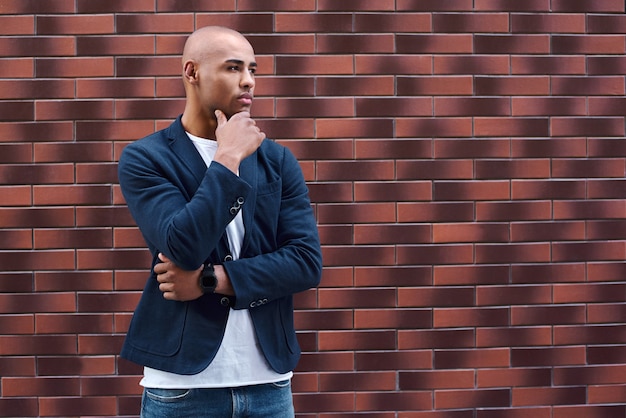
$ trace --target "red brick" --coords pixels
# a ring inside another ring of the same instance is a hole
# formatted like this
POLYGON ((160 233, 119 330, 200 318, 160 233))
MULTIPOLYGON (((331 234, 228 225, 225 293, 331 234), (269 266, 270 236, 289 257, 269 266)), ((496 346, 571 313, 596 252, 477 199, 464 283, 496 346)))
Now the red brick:
POLYGON ((432 203, 398 203, 398 222, 463 222, 470 221, 474 219, 473 205, 465 202, 453 203, 432 203))
POLYGON ((512 406, 518 406, 554 405, 575 404, 585 404, 587 393, 586 387, 580 387, 569 387, 565 388, 553 387, 519 388, 513 388, 512 393, 512 406))
POLYGON ((22 16, 16 15, 12 16, 11 15, 7 16, 0 16, 0 35, 34 35, 35 27, 35 21, 34 16, 27 16, 29 15, 22 16))
POLYGON ((424 54, 433 53, 469 54, 473 52, 473 45, 472 36, 468 34, 438 34, 400 34, 396 35, 396 52, 403 54, 424 54))
POLYGON ((517 158, 524 157, 528 158, 571 157, 587 157, 586 144, 585 139, 567 138, 533 139, 521 138, 511 140, 511 151, 512 157, 517 158))
MULTIPOLYGON (((274 11, 278 10, 285 11, 289 10, 298 11, 316 11, 316 2, 313 0, 306 0, 295 2, 288 0, 277 0, 270 5, 261 0, 239 0, 237 3, 238 10, 255 11, 274 11)), ((169 2, 178 6, 180 3, 175 0, 169 0, 169 2)), ((228 1, 222 1, 221 3, 228 4, 235 4, 230 0, 228 1)), ((211 2, 212 7, 215 3, 219 4, 220 2, 211 2)))
POLYGON ((585 240, 585 226, 584 222, 578 221, 570 222, 540 222, 536 223, 522 222, 511 224, 511 241, 538 241, 585 240))
POLYGON ((435 137, 446 138, 465 137, 472 136, 472 120, 468 118, 404 118, 396 120, 396 135, 399 137, 435 137))
POLYGON ((579 35, 555 35, 551 37, 551 45, 552 53, 557 54, 596 54, 600 55, 617 54, 623 54, 625 51, 625 46, 623 36, 615 35, 597 35, 592 37, 579 35))
POLYGON ((461 390, 439 391, 435 391, 435 408, 439 409, 460 408, 485 408, 509 406, 510 389, 475 389, 471 390, 461 390))
POLYGON ((107 248, 111 246, 112 242, 110 229, 100 228, 102 229, 40 229, 34 231, 34 247, 38 249, 67 248, 107 248))
MULTIPOLYGON (((511 150, 511 141, 507 139, 452 139, 435 139, 434 157, 439 159, 446 158, 464 158, 462 159, 473 158, 479 159, 486 158, 509 158, 511 150)), ((456 160, 456 166, 461 165, 456 160)))
POLYGON ((322 412, 340 412, 353 411, 355 402, 353 393, 348 392, 344 393, 341 392, 337 393, 316 393, 294 394, 294 406, 297 411, 304 413, 313 411, 317 413, 322 412))
POLYGON ((623 24, 626 17, 621 13, 617 15, 594 15, 590 14, 587 19, 588 23, 588 33, 622 33, 623 24))
POLYGON ((572 96, 576 95, 595 96, 608 96, 612 95, 623 96, 625 89, 624 79, 620 77, 608 76, 602 77, 552 77, 552 94, 560 96, 572 96))
POLYGON ((158 14, 121 14, 116 16, 116 27, 117 33, 171 33, 180 32, 191 33, 194 28, 194 16, 189 13, 172 14, 166 13, 158 14))
MULTIPOLYGON (((226 14, 222 13, 207 13, 197 14, 195 19, 196 23, 196 27, 200 27, 214 25, 221 25, 229 27, 244 33, 271 33, 274 28, 273 24, 275 19, 273 14, 249 13, 238 12, 226 14)), ((254 46, 257 53, 262 51, 257 40, 259 35, 247 35, 251 43, 254 46)), ((197 11, 192 8, 190 11, 193 12, 197 11)))
MULTIPOLYGON (((584 14, 560 13, 531 13, 527 14, 511 14, 511 32, 516 33, 585 33, 586 21, 584 14)), ((543 12, 549 12, 549 9, 544 9, 543 12)))
MULTIPOLYGON (((504 284, 509 283, 510 270, 508 266, 495 265, 491 266, 472 264, 474 265, 446 266, 435 266, 434 271, 434 285, 453 285, 496 284, 504 284)), ((437 225, 433 225, 433 230, 437 230, 437 225)), ((463 229, 459 233, 463 238, 463 229)))
POLYGON ((327 32, 352 32, 352 16, 347 14, 316 13, 312 14, 293 13, 275 13, 275 28, 276 32, 314 32, 318 31, 327 32))
POLYGON ((359 202, 376 201, 385 201, 389 200, 393 201, 430 200, 432 197, 432 185, 428 182, 413 182, 375 183, 371 182, 365 183, 361 182, 354 184, 354 199, 359 202))
POLYGON ((51 35, 84 34, 110 34, 114 33, 114 15, 69 15, 67 16, 36 16, 36 26, 38 34, 51 35))
POLYGON ((463 0, 447 3, 449 2, 441 2, 437 0, 397 0, 397 10, 402 11, 410 11, 414 10, 425 11, 471 11, 473 8, 473 4, 471 0, 463 0))
POLYGON ((477 387, 481 388, 500 387, 504 386, 513 388, 529 386, 549 386, 551 382, 551 373, 549 369, 545 368, 509 368, 507 369, 480 369, 476 371, 476 379, 477 387))
POLYGON ((361 53, 390 53, 394 52, 394 36, 390 34, 368 34, 350 35, 318 34, 316 38, 316 52, 323 54, 361 53))
POLYGON ((470 263, 475 255, 471 244, 439 244, 437 245, 404 245, 399 247, 397 251, 397 262, 401 264, 455 264, 459 263, 463 264, 470 263))
POLYGON ((428 350, 419 350, 415 351, 409 350, 403 350, 399 351, 373 352, 361 352, 356 354, 355 361, 355 368, 360 371, 383 370, 403 370, 430 369, 432 366, 432 352, 428 350))
POLYGON ((479 221, 507 221, 524 220, 528 221, 533 220, 547 220, 551 219, 552 204, 548 201, 532 201, 530 202, 480 202, 476 204, 476 219, 479 221))
POLYGON ((0 247, 4 250, 33 249, 33 239, 31 230, 0 230, 0 247))
POLYGON ((64 249, 56 251, 43 251, 33 252, 29 251, 9 252, 0 252, 0 263, 5 271, 13 271, 38 269, 49 270, 71 270, 75 268, 74 256, 73 251, 64 249))
POLYGON ((512 348, 511 353, 511 365, 514 367, 526 368, 531 367, 543 367, 539 370, 547 371, 546 367, 581 365, 586 364, 586 350, 584 346, 574 346, 570 347, 550 347, 544 348, 540 347, 512 348))
POLYGON ((394 261, 394 249, 390 246, 368 246, 352 247, 326 246, 322 251, 325 262, 325 266, 343 266, 352 265, 356 266, 361 265, 373 266, 378 265, 393 265, 394 261))
POLYGON ((354 30, 358 32, 386 32, 399 33, 404 32, 408 33, 425 32, 427 33, 432 31, 431 15, 428 13, 395 13, 391 14, 383 13, 357 13, 354 17, 354 30))
POLYGON ((459 182, 451 181, 438 181, 434 182, 434 191, 433 198, 438 201, 471 200, 477 201, 486 200, 510 200, 510 185, 508 181, 504 180, 495 180, 493 181, 463 181, 459 182))
POLYGON ((527 244, 511 244, 507 245, 497 244, 478 244, 476 248, 476 262, 481 263, 507 262, 516 263, 533 263, 546 262, 550 261, 550 245, 542 243, 529 243, 527 244))
POLYGON ((409 55, 395 54, 391 56, 387 55, 371 55, 357 55, 354 57, 356 74, 411 74, 415 75, 420 74, 424 74, 428 75, 432 74, 432 57, 424 55, 409 55))
POLYGON ((577 405, 575 406, 570 406, 554 407, 553 418, 621 418, 626 412, 626 406, 618 405, 603 405, 599 406, 587 405, 577 405))
POLYGON ((461 308, 455 305, 455 308, 438 309, 436 308, 433 313, 433 326, 436 328, 449 328, 472 327, 501 326, 505 326, 509 324, 510 308, 461 308))
POLYGON ((394 1, 390 0, 346 0, 340 4, 337 3, 332 0, 318 0, 318 6, 319 10, 324 11, 328 10, 335 11, 351 11, 356 9, 364 11, 394 11, 394 1))
POLYGON ((536 346, 549 345, 552 340, 551 328, 548 325, 543 327, 517 327, 489 328, 477 329, 476 338, 476 347, 501 347, 536 346))
POLYGON ((117 13, 126 12, 155 12, 155 0, 136 0, 131 3, 123 0, 110 0, 104 3, 96 2, 89 0, 77 0, 76 5, 77 11, 81 13, 102 13, 113 12, 117 13))
POLYGON ((549 0, 532 0, 522 3, 515 2, 513 3, 507 0, 475 0, 475 9, 482 11, 499 11, 520 12, 524 11, 529 12, 534 12, 549 11, 549 0))
POLYGON ((569 324, 584 323, 586 316, 586 310, 584 305, 562 306, 553 305, 551 306, 538 306, 534 307, 530 306, 517 307, 515 306, 511 308, 511 325, 546 325, 569 324))
POLYGON ((588 66, 588 73, 591 75, 618 75, 623 69, 626 65, 626 61, 625 57, 621 56, 594 57, 592 56, 587 58, 588 66))
POLYGON ((158 57, 148 56, 146 57, 124 57, 116 58, 115 63, 115 71, 118 76, 123 77, 136 77, 159 76, 171 76, 180 75, 181 69, 180 57, 156 56, 158 57))
POLYGON ((320 289, 318 293, 319 302, 319 306, 326 309, 331 308, 344 308, 348 307, 357 308, 362 308, 373 307, 381 308, 385 307, 392 308, 396 306, 396 291, 393 289, 362 289, 352 288, 350 289, 320 289))
POLYGON ((275 71, 277 75, 326 75, 352 75, 354 71, 353 57, 349 55, 334 55, 310 56, 303 57, 295 56, 282 56, 276 57, 276 69, 275 71))
POLYGON ((354 243, 359 245, 368 244, 406 244, 425 243, 430 242, 431 228, 425 225, 392 224, 394 225, 356 225, 354 228, 354 243))
POLYGON ((626 318, 626 305, 622 303, 619 302, 615 303, 606 303, 592 304, 588 305, 588 323, 615 323, 624 322, 624 318, 626 318))
POLYGON ((494 95, 498 96, 503 95, 508 95, 515 96, 520 95, 531 96, 538 95, 545 96, 549 95, 550 87, 550 80, 548 76, 534 76, 525 77, 523 76, 503 77, 488 77, 476 76, 475 81, 475 86, 476 94, 489 96, 494 95))
POLYGON ((582 98, 566 98, 558 97, 542 98, 511 98, 512 110, 512 115, 516 117, 529 116, 540 116, 544 115, 557 116, 582 116, 586 115, 587 109, 586 99, 582 98))
POLYGON ((626 203, 621 201, 565 201, 554 203, 554 219, 600 219, 623 218, 626 208, 626 203))
POLYGON ((401 390, 414 390, 451 389, 474 388, 475 372, 468 370, 434 370, 430 371, 421 371, 399 372, 399 386, 401 390))
POLYGON ((552 0, 552 10, 560 12, 572 12, 599 13, 603 12, 608 13, 624 13, 624 4, 623 0, 608 0, 600 3, 589 0, 552 0))
POLYGON ((400 330, 398 333, 398 348, 402 350, 409 349, 426 349, 431 350, 434 348, 469 348, 475 346, 475 332, 471 329, 463 329, 445 330, 420 330, 404 331, 400 330))
POLYGON ((3 356, 10 356, 14 355, 25 356, 32 356, 61 355, 65 356, 72 355, 76 355, 76 336, 64 335, 66 336, 32 336, 0 336, 0 354, 3 356))
POLYGON ((359 287, 376 286, 422 286, 432 284, 432 268, 429 266, 413 266, 373 267, 368 266, 366 267, 356 267, 354 270, 354 284, 359 287))
POLYGON ((541 75, 548 74, 552 75, 561 74, 576 74, 583 75, 587 73, 585 56, 511 56, 511 73, 514 75, 541 75))
POLYGON ((74 97, 75 85, 74 81, 70 80, 0 80, 0 97, 4 99, 69 99, 74 97))
POLYGON ((433 29, 437 32, 509 32, 509 21, 508 14, 504 13, 481 13, 475 12, 467 14, 459 14, 435 13, 433 16, 433 29))
POLYGON ((456 307, 469 306, 473 305, 475 295, 472 287, 425 287, 423 288, 403 288, 398 290, 398 306, 403 307, 448 307, 452 306, 456 307))
POLYGON ((454 95, 452 96, 471 95, 473 92, 473 80, 472 76, 466 75, 452 75, 450 76, 398 76, 396 81, 397 85, 397 94, 405 96, 425 96, 429 95, 438 96, 443 96, 454 95))
MULTIPOLYGON (((536 35, 490 35, 476 35, 474 42, 475 44, 475 52, 478 54, 550 54, 550 36, 544 34, 536 35)), ((505 66, 508 70, 508 61, 505 66)), ((482 74, 489 74, 488 71, 482 74)), ((486 60, 487 57, 482 57, 486 60)))
POLYGON ((400 392, 357 392, 356 397, 356 409, 360 411, 377 410, 383 409, 389 405, 394 405, 393 410, 422 410, 432 408, 433 403, 432 394, 426 391, 413 391, 408 390, 400 392))
POLYGON ((94 396, 88 397, 65 397, 56 397, 42 398, 40 401, 40 413, 44 416, 65 416, 88 415, 102 415, 104 414, 114 416, 117 411, 117 405, 116 398, 112 397, 98 397, 94 396))
POLYGON ((615 403, 620 404, 626 395, 626 385, 603 385, 601 386, 592 386, 588 387, 588 393, 589 403, 594 404, 606 404, 615 403))
MULTIPOLYGON (((428 181, 436 179, 440 180, 447 179, 469 179, 473 178, 473 166, 472 161, 468 159, 456 160, 447 160, 441 159, 437 160, 420 160, 396 161, 397 180, 423 180, 428 181)), ((449 148, 444 140, 435 142, 435 150, 441 157, 446 158, 450 153, 454 153, 452 142, 462 146, 466 144, 451 139, 449 148)), ((482 144, 480 140, 475 140, 476 147, 479 153, 482 144)), ((429 142, 427 150, 432 147, 429 142)), ((426 140, 421 142, 428 142, 426 140)))
POLYGON ((35 64, 35 70, 37 77, 45 78, 60 77, 58 78, 79 77, 109 77, 114 75, 114 64, 113 59, 109 57, 97 58, 91 57, 87 58, 83 57, 75 58, 37 58, 35 64))
POLYGON ((40 376, 71 375, 110 375, 115 373, 115 358, 112 356, 104 356, 102 357, 41 357, 37 359, 37 368, 40 376))
POLYGON ((461 97, 437 97, 434 101, 434 112, 435 116, 509 116, 511 113, 511 100, 507 98, 479 98, 473 97, 469 98, 461 97))
MULTIPOLYGON (((626 339, 624 336, 625 327, 621 324, 617 325, 591 325, 587 326, 581 325, 567 325, 554 327, 554 345, 570 345, 591 344, 595 345, 604 344, 622 344, 626 343, 626 339)), ((579 383, 586 383, 582 381, 579 383)))
POLYGON ((346 331, 319 331, 318 338, 319 350, 324 351, 351 350, 391 350, 395 349, 395 339, 396 341, 395 331, 354 331, 350 332, 346 331))
POLYGON ((95 98, 112 97, 119 98, 142 97, 154 97, 154 80, 145 78, 139 79, 99 79, 77 80, 76 85, 76 93, 78 98, 95 98))
POLYGON ((562 199, 583 199, 585 196, 585 182, 577 180, 513 180, 511 186, 512 198, 516 200, 562 199))
MULTIPOLYGON (((350 180, 354 181, 359 180, 365 181, 380 180, 393 180, 393 163, 390 161, 334 161, 330 160, 328 161, 321 161, 316 164, 319 173, 317 181, 335 181, 350 180)), ((386 208, 383 204, 380 208, 386 208)), ((352 210, 358 210, 358 208, 352 208, 352 210)), ((386 213, 389 210, 385 209, 386 213)))
POLYGON ((321 391, 326 392, 357 391, 393 391, 396 386, 396 374, 393 372, 357 372, 355 373, 321 373, 319 376, 319 386, 321 391))
POLYGON ((391 310, 377 309, 364 309, 355 311, 354 324, 354 329, 386 329, 390 328, 397 329, 426 328, 432 324, 432 312, 428 309, 395 309, 391 310))

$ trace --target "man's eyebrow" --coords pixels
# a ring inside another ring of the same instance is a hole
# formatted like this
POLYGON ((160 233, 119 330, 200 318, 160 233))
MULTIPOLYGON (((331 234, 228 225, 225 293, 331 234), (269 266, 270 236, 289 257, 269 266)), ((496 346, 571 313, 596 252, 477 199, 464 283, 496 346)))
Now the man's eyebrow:
MULTIPOLYGON (((228 59, 224 62, 240 65, 244 65, 244 61, 237 59, 228 59)), ((251 67, 256 67, 257 65, 257 63, 256 62, 252 62, 248 65, 251 67)))

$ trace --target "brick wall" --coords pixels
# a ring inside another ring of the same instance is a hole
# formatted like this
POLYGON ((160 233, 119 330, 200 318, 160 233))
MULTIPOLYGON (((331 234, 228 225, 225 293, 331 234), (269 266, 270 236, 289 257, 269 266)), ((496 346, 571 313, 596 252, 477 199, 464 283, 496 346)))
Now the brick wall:
POLYGON ((324 248, 325 270, 321 287, 297 296, 297 326, 304 353, 293 383, 298 417, 429 418, 620 418, 626 417, 626 236, 625 43, 626 21, 624 0, 316 0, 215 0, 207 1, 143 0, 0 0, 0 416, 137 416, 140 368, 117 357, 123 337, 144 281, 149 258, 117 186, 116 162, 125 144, 167 125, 184 109, 178 58, 185 38, 195 27, 223 23, 246 33, 255 47, 260 67, 254 112, 267 134, 293 149, 308 181, 324 248))

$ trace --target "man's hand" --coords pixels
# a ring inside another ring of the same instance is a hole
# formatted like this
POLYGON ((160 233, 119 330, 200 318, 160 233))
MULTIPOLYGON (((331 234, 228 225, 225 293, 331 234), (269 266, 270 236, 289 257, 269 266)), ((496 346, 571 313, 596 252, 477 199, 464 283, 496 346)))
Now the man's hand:
POLYGON ((256 122, 251 118, 249 112, 241 112, 234 114, 229 120, 221 110, 216 110, 217 126, 215 133, 218 147, 214 160, 225 166, 235 173, 237 173, 241 161, 253 153, 261 144, 265 138, 265 134, 256 126, 256 122))
POLYGON ((163 254, 159 253, 158 258, 162 261, 154 266, 154 271, 157 276, 157 280, 160 284, 158 289, 163 292, 164 299, 179 301, 187 301, 199 298, 203 293, 199 283, 199 278, 202 270, 202 266, 195 270, 189 271, 181 269, 163 254))

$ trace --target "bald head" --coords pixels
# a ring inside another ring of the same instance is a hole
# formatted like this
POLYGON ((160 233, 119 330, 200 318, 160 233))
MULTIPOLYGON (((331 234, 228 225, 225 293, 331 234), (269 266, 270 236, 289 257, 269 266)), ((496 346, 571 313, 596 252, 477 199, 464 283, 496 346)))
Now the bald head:
POLYGON ((192 60, 198 62, 202 61, 225 45, 229 39, 236 39, 240 41, 244 41, 249 44, 245 37, 238 32, 229 28, 218 26, 208 26, 199 29, 192 33, 187 40, 184 47, 182 58, 183 66, 186 61, 192 60))

